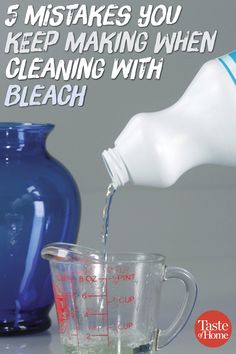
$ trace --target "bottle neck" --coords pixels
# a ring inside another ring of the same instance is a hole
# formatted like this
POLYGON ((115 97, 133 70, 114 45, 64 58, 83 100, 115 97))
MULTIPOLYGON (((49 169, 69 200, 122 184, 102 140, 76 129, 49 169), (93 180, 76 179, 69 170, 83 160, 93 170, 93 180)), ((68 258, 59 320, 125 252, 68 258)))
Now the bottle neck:
POLYGON ((110 149, 103 151, 102 155, 105 165, 112 180, 112 183, 115 189, 120 186, 122 186, 128 182, 129 180, 129 175, 125 164, 116 148, 115 147, 112 149, 110 149))
POLYGON ((123 185, 130 180, 134 184, 138 185, 160 187, 167 187, 174 184, 182 174, 197 165, 205 163, 209 156, 205 143, 201 127, 197 127, 196 115, 192 112, 186 112, 179 103, 167 109, 159 112, 145 113, 134 116, 123 131, 116 140, 114 148, 103 152, 103 158, 114 185, 116 187, 123 185))
POLYGON ((45 144, 47 136, 52 129, 53 129, 53 125, 47 124, 39 124, 5 123, 0 123, 0 156, 13 156, 21 154, 30 155, 40 154, 45 152, 46 150, 45 144))

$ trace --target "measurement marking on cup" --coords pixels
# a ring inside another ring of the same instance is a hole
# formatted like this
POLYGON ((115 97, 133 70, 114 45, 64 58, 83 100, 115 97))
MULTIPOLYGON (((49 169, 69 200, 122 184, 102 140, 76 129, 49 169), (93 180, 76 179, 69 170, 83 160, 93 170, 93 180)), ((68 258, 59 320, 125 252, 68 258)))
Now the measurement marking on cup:
MULTIPOLYGON (((129 322, 131 321, 127 322, 116 324, 109 325, 109 329, 113 331, 122 330, 126 330, 132 328, 134 326, 133 322, 129 322)), ((99 325, 89 325, 88 328, 91 331, 97 331, 99 332, 102 328, 105 331, 107 327, 106 323, 105 325, 104 323, 103 326, 99 325)), ((96 335, 98 335, 97 333, 96 335)))
MULTIPOLYGON (((102 278, 103 282, 104 280, 104 285, 105 285, 103 289, 104 292, 99 294, 86 292, 81 295, 82 297, 85 301, 90 299, 91 298, 104 298, 105 305, 103 309, 103 311, 97 311, 97 309, 93 308, 87 308, 85 313, 84 316, 87 317, 95 316, 102 317, 103 326, 102 327, 104 328, 103 332, 106 330, 106 333, 101 333, 92 334, 88 333, 87 335, 87 339, 91 339, 93 337, 107 337, 107 343, 108 347, 110 345, 109 330, 109 309, 108 288, 108 279, 106 278, 102 278)), ((101 329, 97 326, 92 326, 88 329, 92 330, 101 329)), ((97 278, 98 281, 101 278, 97 278)))
POLYGON ((93 283, 97 282, 97 277, 92 275, 88 275, 84 276, 79 276, 79 282, 82 283, 93 283))
POLYGON ((106 300, 106 305, 107 319, 106 317, 107 321, 107 334, 108 342, 108 346, 110 345, 109 334, 109 324, 108 309, 108 305, 109 307, 108 302, 109 304, 108 299, 108 279, 106 278, 105 286, 106 300))
POLYGON ((124 274, 116 274, 112 276, 107 277, 101 277, 96 280, 106 283, 104 282, 110 281, 114 283, 116 285, 123 281, 134 281, 135 279, 135 273, 128 273, 124 274))
POLYGON ((76 307, 77 305, 76 300, 76 296, 74 280, 72 281, 71 282, 72 294, 73 294, 72 298, 73 304, 73 314, 75 319, 74 324, 75 322, 75 328, 77 340, 78 346, 80 345, 79 340, 79 320, 77 318, 76 307))
POLYGON ((102 337, 106 337, 109 335, 106 333, 102 334, 90 334, 90 337, 100 337, 98 336, 102 337))
POLYGON ((101 312, 92 312, 86 311, 85 313, 85 317, 92 316, 107 316, 108 314, 103 312, 99 313, 101 312))
POLYGON ((136 300, 135 296, 129 295, 131 296, 114 296, 109 300, 109 304, 122 304, 120 305, 130 304, 136 301, 136 300))
POLYGON ((105 333, 99 334, 92 334, 88 333, 86 337, 88 339, 86 340, 91 340, 93 336, 94 337, 105 337, 109 336, 105 333))
POLYGON ((105 297, 107 295, 103 294, 95 294, 85 293, 83 294, 82 295, 83 300, 84 299, 93 298, 105 297))

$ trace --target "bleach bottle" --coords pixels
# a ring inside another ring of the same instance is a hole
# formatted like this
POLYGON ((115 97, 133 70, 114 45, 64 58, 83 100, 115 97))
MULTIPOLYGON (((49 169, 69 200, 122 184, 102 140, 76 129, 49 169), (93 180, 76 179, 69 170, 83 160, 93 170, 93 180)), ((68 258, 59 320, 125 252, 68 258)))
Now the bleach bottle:
POLYGON ((167 187, 173 185, 179 178, 184 173, 195 166, 206 164, 214 164, 232 166, 236 166, 236 51, 204 64, 182 97, 172 106, 167 109, 158 112, 137 114, 131 119, 116 140, 113 148, 104 151, 102 155, 115 188, 125 184, 130 180, 133 184, 160 187, 167 187))

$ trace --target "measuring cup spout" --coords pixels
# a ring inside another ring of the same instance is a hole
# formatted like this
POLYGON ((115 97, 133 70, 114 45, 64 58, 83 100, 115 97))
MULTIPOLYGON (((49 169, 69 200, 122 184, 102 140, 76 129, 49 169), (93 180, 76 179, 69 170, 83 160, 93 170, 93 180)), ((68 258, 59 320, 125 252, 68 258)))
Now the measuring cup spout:
POLYGON ((100 252, 94 249, 74 244, 66 243, 60 242, 62 243, 53 243, 46 246, 42 249, 41 254, 42 258, 47 260, 50 261, 67 262, 74 261, 78 260, 81 256, 90 256, 90 254, 93 258, 96 254, 98 258, 100 253, 100 252))

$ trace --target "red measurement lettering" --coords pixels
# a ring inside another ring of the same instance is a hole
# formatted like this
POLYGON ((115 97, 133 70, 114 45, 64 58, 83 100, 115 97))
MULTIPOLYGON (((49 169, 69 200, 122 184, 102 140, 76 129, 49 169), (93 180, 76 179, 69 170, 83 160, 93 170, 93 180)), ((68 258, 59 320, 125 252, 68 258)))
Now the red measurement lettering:
POLYGON ((135 273, 128 273, 124 274, 117 274, 112 276, 114 277, 110 278, 108 279, 111 279, 115 281, 133 281, 135 278, 135 273))
POLYGON ((113 330, 111 331, 126 330, 132 328, 134 326, 133 322, 126 322, 128 323, 121 324, 117 324, 109 326, 109 329, 113 330))
POLYGON ((115 296, 113 297, 111 298, 113 299, 110 299, 109 303, 118 304, 129 304, 134 302, 135 301, 135 297, 133 296, 115 296))
POLYGON ((67 295, 66 293, 62 294, 58 293, 58 292, 55 286, 54 287, 54 293, 57 316, 59 325, 59 329, 60 333, 65 333, 67 328, 67 321, 70 317, 70 312, 67 300, 67 295))
POLYGON ((79 282, 84 283, 94 283, 98 280, 96 280, 96 276, 90 275, 86 275, 88 276, 79 276, 79 282))

